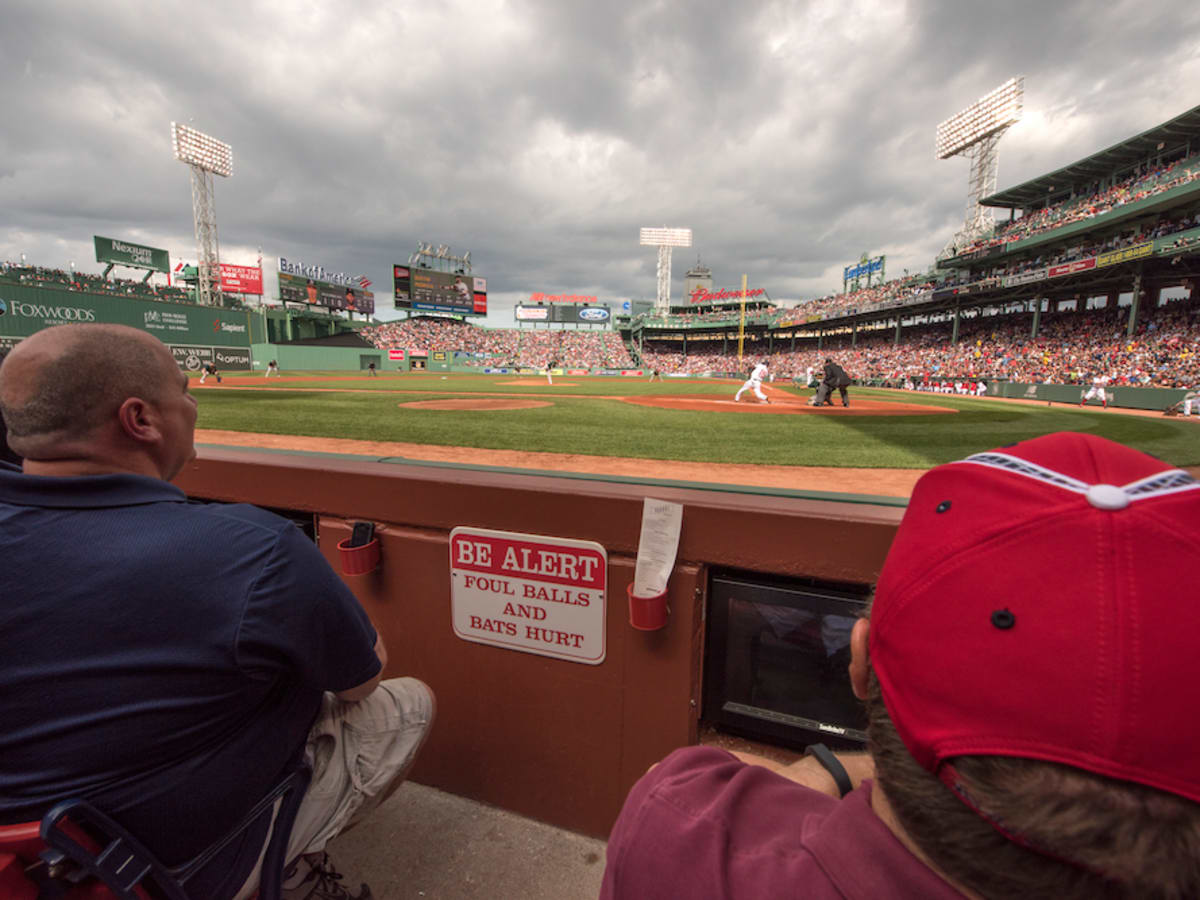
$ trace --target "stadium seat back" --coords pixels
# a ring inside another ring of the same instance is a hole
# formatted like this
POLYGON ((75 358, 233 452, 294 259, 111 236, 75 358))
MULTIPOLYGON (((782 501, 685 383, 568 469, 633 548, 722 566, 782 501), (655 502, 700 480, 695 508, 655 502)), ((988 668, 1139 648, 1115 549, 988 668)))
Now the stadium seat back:
POLYGON ((275 807, 274 821, 262 865, 258 897, 262 900, 279 900, 288 839, 311 775, 307 764, 294 768, 231 829, 228 833, 191 860, 177 867, 166 867, 131 833, 85 800, 73 799, 57 804, 40 821, 0 827, 0 897, 4 900, 153 900, 208 900, 189 895, 186 883, 219 853, 275 807))

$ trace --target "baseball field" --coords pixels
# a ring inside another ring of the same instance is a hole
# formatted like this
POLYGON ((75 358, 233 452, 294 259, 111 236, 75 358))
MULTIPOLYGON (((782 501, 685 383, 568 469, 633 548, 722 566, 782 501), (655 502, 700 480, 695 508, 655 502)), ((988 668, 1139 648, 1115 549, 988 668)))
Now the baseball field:
POLYGON ((270 378, 257 374, 224 376, 222 384, 192 382, 199 404, 197 442, 536 470, 739 485, 751 488, 906 497, 919 473, 935 464, 1054 431, 1085 431, 1123 442, 1181 467, 1200 466, 1200 419, 1167 418, 1159 414, 1010 400, 851 388, 849 409, 838 405, 817 410, 806 403, 813 392, 782 384, 763 385, 772 403, 762 404, 748 391, 738 404, 733 401, 740 382, 712 379, 665 379, 555 376, 551 385, 544 376, 404 374, 292 372, 270 378))

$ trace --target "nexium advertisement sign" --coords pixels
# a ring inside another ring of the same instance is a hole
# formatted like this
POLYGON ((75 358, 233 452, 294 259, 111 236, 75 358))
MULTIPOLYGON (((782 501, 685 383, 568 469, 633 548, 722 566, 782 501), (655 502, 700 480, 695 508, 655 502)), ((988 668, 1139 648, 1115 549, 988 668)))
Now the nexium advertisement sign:
POLYGON ((94 236, 96 261, 152 270, 166 273, 169 269, 169 256, 166 250, 136 244, 116 239, 94 236))

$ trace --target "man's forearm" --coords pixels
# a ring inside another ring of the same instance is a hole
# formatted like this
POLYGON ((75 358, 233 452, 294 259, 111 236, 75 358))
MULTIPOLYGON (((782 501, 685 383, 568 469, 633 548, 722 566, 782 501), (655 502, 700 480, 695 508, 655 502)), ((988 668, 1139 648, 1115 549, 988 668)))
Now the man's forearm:
MULTIPOLYGON (((750 753, 731 751, 741 761, 748 764, 762 766, 784 777, 810 788, 835 797, 840 796, 834 777, 813 757, 804 756, 789 764, 778 763, 765 757, 750 753)), ((835 756, 846 770, 853 787, 857 788, 863 779, 874 778, 874 766, 872 757, 867 752, 835 753, 835 756)))

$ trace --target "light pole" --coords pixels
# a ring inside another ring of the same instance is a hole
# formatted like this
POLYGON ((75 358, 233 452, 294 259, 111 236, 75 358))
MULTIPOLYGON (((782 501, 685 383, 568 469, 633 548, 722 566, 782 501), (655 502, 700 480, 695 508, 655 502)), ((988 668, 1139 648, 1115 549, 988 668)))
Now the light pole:
POLYGON ((989 210, 985 210, 979 201, 995 192, 998 170, 998 142, 1008 128, 1022 117, 1023 109, 1023 77, 1014 77, 939 125, 936 132, 936 159, 944 159, 958 155, 966 156, 971 162, 964 225, 941 253, 941 258, 955 254, 978 237, 992 233, 994 221, 989 210))
POLYGON ((656 311, 666 314, 669 309, 672 247, 690 247, 692 243, 692 230, 687 228, 645 228, 640 229, 640 245, 645 246, 656 246, 658 250, 656 311))
POLYGON ((182 124, 172 122, 172 140, 175 158, 190 166, 194 224, 197 244, 198 266, 197 295, 201 305, 213 305, 219 295, 219 251, 215 213, 213 175, 232 176, 232 151, 230 145, 182 124))

